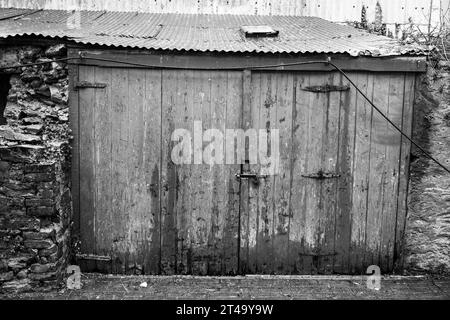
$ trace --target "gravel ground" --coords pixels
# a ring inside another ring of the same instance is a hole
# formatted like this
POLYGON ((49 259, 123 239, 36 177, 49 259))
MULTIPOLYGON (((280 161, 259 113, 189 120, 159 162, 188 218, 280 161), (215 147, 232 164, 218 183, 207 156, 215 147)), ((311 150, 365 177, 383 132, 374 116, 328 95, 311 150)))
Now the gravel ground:
POLYGON ((446 300, 450 298, 450 278, 414 277, 383 277, 381 283, 381 287, 379 291, 367 289, 367 278, 363 277, 335 276, 257 276, 235 277, 183 277, 179 276, 163 277, 141 276, 119 276, 92 274, 84 274, 82 278, 83 288, 79 290, 69 290, 65 289, 56 291, 27 293, 16 295, 0 294, 0 299, 53 300, 154 300, 167 299, 176 300, 180 299, 187 300, 326 300, 344 299, 357 300, 396 300, 400 299, 441 300, 446 300))

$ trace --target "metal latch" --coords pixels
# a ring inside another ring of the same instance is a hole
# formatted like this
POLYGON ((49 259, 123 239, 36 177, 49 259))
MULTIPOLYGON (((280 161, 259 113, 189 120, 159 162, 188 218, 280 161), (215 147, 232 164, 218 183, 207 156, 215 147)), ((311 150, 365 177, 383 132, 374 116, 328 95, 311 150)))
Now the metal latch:
POLYGON ((322 180, 329 179, 339 178, 342 176, 339 174, 327 172, 321 170, 316 173, 302 175, 302 177, 306 178, 322 180))
POLYGON ((248 180, 252 180, 256 182, 260 179, 265 179, 269 176, 264 175, 260 175, 252 172, 245 172, 240 174, 241 173, 236 174, 236 178, 239 180, 248 179, 248 180))
POLYGON ((80 82, 76 82, 75 85, 75 90, 87 88, 100 88, 100 89, 108 87, 106 83, 93 83, 86 81, 82 81, 80 82))
POLYGON ((327 85, 317 86, 309 86, 301 89, 304 91, 314 92, 319 93, 324 93, 336 91, 346 91, 350 90, 350 86, 346 85, 333 85, 325 84, 327 85))

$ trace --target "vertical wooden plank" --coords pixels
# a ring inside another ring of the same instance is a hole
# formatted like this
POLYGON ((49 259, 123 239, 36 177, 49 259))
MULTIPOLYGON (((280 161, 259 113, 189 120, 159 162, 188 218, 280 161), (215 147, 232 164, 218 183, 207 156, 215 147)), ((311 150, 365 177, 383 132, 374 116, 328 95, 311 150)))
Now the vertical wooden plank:
POLYGON ((80 130, 81 132, 79 117, 79 91, 75 90, 75 83, 79 81, 79 66, 75 64, 69 64, 68 68, 69 76, 69 98, 70 124, 73 138, 72 147, 72 191, 73 211, 74 235, 78 240, 80 236, 80 188, 79 184, 80 174, 80 161, 79 157, 80 151, 80 130))
MULTIPOLYGON (((240 224, 239 210, 241 197, 240 192, 240 182, 236 179, 235 175, 240 172, 241 165, 234 161, 231 163, 227 163, 224 178, 226 185, 227 207, 223 214, 224 225, 223 245, 223 275, 235 275, 239 272, 238 267, 240 242, 239 244, 240 232, 239 228, 240 224)), ((242 72, 228 72, 227 75, 226 116, 226 129, 232 130, 241 128, 242 116, 243 82, 242 72)), ((225 145, 229 142, 226 136, 225 145)))
MULTIPOLYGON (((263 180, 249 180, 244 182, 246 182, 248 186, 248 206, 247 210, 248 218, 248 273, 254 274, 258 273, 261 241, 261 215, 260 196, 263 180)), ((251 125, 245 128, 245 130, 253 130, 253 134, 257 134, 255 130, 261 129, 261 112, 264 101, 263 92, 265 92, 262 80, 264 76, 262 72, 252 72, 251 77, 251 88, 250 107, 248 111, 251 125)), ((261 174, 262 168, 259 161, 255 163, 250 163, 245 166, 245 172, 251 172, 261 174)), ((250 139, 246 144, 246 152, 248 152, 246 160, 250 162, 250 153, 258 151, 254 149, 250 151, 250 139)))
MULTIPOLYGON (((240 195, 241 199, 240 204, 240 208, 239 227, 240 231, 239 243, 240 241, 239 250, 239 273, 244 274, 249 273, 250 269, 249 253, 250 249, 249 209, 249 180, 241 180, 240 195)), ((243 79, 242 84, 242 108, 241 110, 242 114, 241 121, 242 119, 241 127, 244 131, 252 127, 252 122, 252 74, 250 70, 245 70, 242 75, 243 79)), ((250 165, 246 164, 241 166, 241 172, 248 171, 250 170, 250 165)))
MULTIPOLYGON (((406 139, 402 135, 399 174, 398 200, 397 209, 396 230, 394 256, 394 266, 400 270, 403 268, 402 250, 407 213, 407 205, 409 181, 411 147, 411 143, 406 139)), ((405 86, 403 106, 403 112, 402 131, 406 134, 411 137, 413 125, 414 103, 415 96, 416 76, 415 74, 407 74, 405 77, 405 86)))
POLYGON ((211 196, 211 218, 210 235, 208 241, 208 245, 211 249, 211 258, 208 264, 208 275, 221 275, 225 273, 224 266, 224 243, 226 232, 226 226, 227 222, 225 219, 227 215, 228 203, 229 198, 227 193, 229 186, 229 179, 234 174, 229 172, 229 168, 225 164, 226 146, 227 112, 228 82, 228 72, 218 72, 211 76, 211 124, 210 128, 219 132, 223 135, 221 150, 215 150, 215 155, 210 156, 217 156, 220 152, 223 156, 223 162, 215 163, 211 166, 212 173, 211 196))
POLYGON ((112 201, 112 219, 114 227, 111 231, 113 239, 112 270, 113 273, 125 273, 126 269, 126 251, 128 246, 126 242, 128 214, 126 207, 128 202, 127 189, 127 163, 128 155, 127 151, 128 139, 128 69, 112 69, 111 80, 112 78, 112 129, 112 164, 111 179, 112 201))
POLYGON ((146 239, 148 244, 142 249, 145 251, 144 264, 144 274, 160 274, 161 230, 161 218, 160 205, 162 189, 160 181, 161 171, 161 154, 162 150, 161 141, 161 125, 162 127, 161 118, 162 113, 161 106, 161 85, 162 81, 161 76, 161 71, 151 70, 146 70, 144 76, 145 84, 144 88, 145 94, 143 108, 143 115, 144 126, 143 130, 144 136, 142 144, 143 151, 141 164, 144 175, 144 187, 146 190, 147 200, 150 200, 147 208, 142 208, 147 215, 148 222, 146 239))
MULTIPOLYGON (((372 117, 373 111, 368 102, 364 99, 362 95, 357 94, 355 104, 356 115, 355 124, 354 153, 353 176, 351 220, 351 244, 349 250, 349 263, 350 273, 354 274, 358 273, 365 274, 364 265, 364 259, 368 205, 368 196, 369 188, 371 144, 372 126, 372 117)), ((356 80, 356 84, 370 99, 373 95, 373 85, 374 83, 373 74, 361 73, 355 73, 356 80)))
POLYGON ((292 160, 291 203, 290 203, 292 214, 290 222, 289 245, 292 268, 294 274, 308 274, 311 270, 312 260, 312 256, 305 255, 306 239, 306 210, 307 188, 307 179, 301 176, 309 171, 310 161, 308 149, 310 146, 308 142, 310 134, 309 127, 310 127, 311 109, 309 106, 309 97, 307 92, 302 90, 302 88, 310 86, 311 73, 297 73, 295 76, 295 85, 296 99, 292 117, 292 160))
MULTIPOLYGON (((174 272, 180 274, 191 274, 193 271, 192 267, 193 247, 194 238, 192 233, 193 227, 193 209, 196 203, 193 199, 193 185, 196 184, 193 163, 176 164, 175 183, 175 230, 176 234, 175 243, 175 256, 176 262, 174 272)), ((195 139, 194 135, 194 122, 193 114, 195 106, 194 98, 195 94, 195 71, 177 71, 173 76, 177 81, 172 88, 168 88, 173 99, 175 108, 173 112, 174 130, 179 129, 184 129, 191 134, 191 139, 195 139)), ((195 158, 191 154, 191 161, 195 158)), ((194 140, 191 143, 192 146, 194 140)))
MULTIPOLYGON (((211 203, 212 205, 211 193, 204 190, 211 190, 212 180, 212 175, 211 166, 207 165, 203 163, 194 163, 191 167, 191 174, 190 178, 191 182, 190 195, 192 229, 188 230, 191 234, 192 268, 192 272, 197 275, 206 275, 208 272, 208 261, 212 253, 208 245, 208 240, 210 232, 211 220, 211 203)), ((201 123, 201 127, 202 134, 211 126, 211 73, 208 71, 195 71, 194 86, 194 97, 192 109, 192 120, 201 123)), ((203 152, 203 141, 194 142, 194 159, 197 154, 202 161, 203 152)))
MULTIPOLYGON (((319 256, 318 259, 318 272, 321 274, 331 274, 333 271, 333 265, 335 250, 335 242, 337 199, 337 189, 340 178, 334 178, 321 181, 321 191, 320 195, 321 199, 317 213, 319 221, 318 240, 317 247, 319 256)), ((322 145, 322 155, 320 160, 322 163, 322 171, 334 174, 341 174, 338 170, 339 166, 340 140, 340 100, 341 92, 333 92, 335 91, 320 95, 327 95, 324 98, 325 105, 317 105, 316 108, 324 108, 323 114, 322 145)), ((341 82, 341 75, 336 72, 332 72, 324 79, 324 83, 339 85, 341 82)))
MULTIPOLYGON (((386 122, 380 115, 374 112, 372 119, 371 148, 370 163, 370 169, 368 197, 367 227, 366 234, 365 267, 372 265, 379 265, 381 268, 379 255, 381 244, 382 217, 385 205, 384 200, 384 194, 386 191, 388 176, 388 172, 386 154, 387 149, 386 140, 387 137, 386 132, 387 129, 386 122)), ((374 74, 374 86, 373 103, 385 114, 387 114, 389 102, 389 91, 391 79, 387 79, 386 74, 374 74)))
MULTIPOLYGON (((402 140, 401 134, 391 125, 386 121, 387 126, 385 132, 384 142, 386 145, 386 169, 387 173, 386 182, 386 187, 383 199, 384 204, 381 223, 381 244, 380 253, 381 269, 383 273, 388 273, 392 271, 393 267, 393 261, 395 241, 397 213, 398 191, 398 187, 400 163, 400 156, 402 140)), ((390 76, 389 97, 389 103, 387 113, 388 118, 399 127, 402 127, 403 102, 404 98, 405 74, 395 74, 390 76)))
MULTIPOLYGON (((323 210, 324 201, 321 197, 323 190, 323 184, 321 180, 312 179, 306 178, 305 222, 305 238, 304 255, 312 257, 311 265, 304 265, 304 272, 316 274, 319 272, 319 255, 328 254, 320 249, 324 239, 324 231, 320 221, 323 210)), ((309 100, 309 124, 307 138, 307 151, 308 161, 307 172, 302 173, 305 175, 315 174, 323 170, 323 140, 325 113, 328 101, 327 96, 322 93, 307 92, 305 98, 309 100)), ((310 86, 324 85, 324 75, 315 73, 310 75, 310 86)))
MULTIPOLYGON (((142 235, 142 226, 144 226, 146 221, 140 221, 144 218, 140 211, 137 207, 143 199, 139 199, 141 195, 141 191, 136 173, 139 171, 138 158, 138 153, 143 151, 138 149, 138 140, 142 138, 143 133, 142 118, 142 111, 143 89, 142 78, 139 74, 141 70, 130 69, 128 75, 127 120, 125 124, 126 130, 126 139, 127 143, 126 150, 127 158, 126 163, 126 178, 127 202, 126 204, 127 220, 125 228, 126 248, 124 248, 126 253, 126 270, 127 274, 135 274, 137 268, 142 269, 142 264, 141 257, 138 252, 142 235)), ((143 175, 141 170, 140 175, 143 175)))
POLYGON ((96 229, 96 254, 109 256, 113 244, 111 231, 114 227, 112 220, 112 211, 111 204, 112 198, 111 181, 112 143, 111 139, 112 135, 111 114, 111 96, 112 92, 111 81, 111 69, 107 68, 97 68, 96 71, 95 81, 99 83, 104 83, 108 86, 103 89, 96 89, 96 99, 94 108, 95 118, 95 139, 96 143, 95 154, 95 165, 97 174, 96 179, 96 194, 97 192, 95 221, 96 229))
MULTIPOLYGON (((129 202, 127 232, 128 240, 128 256, 129 262, 127 266, 129 274, 141 274, 144 270, 144 264, 151 246, 151 239, 148 238, 152 231, 152 218, 150 212, 152 198, 150 186, 147 185, 144 167, 144 137, 145 133, 144 126, 144 116, 145 92, 146 88, 145 81, 145 70, 133 69, 129 71, 129 87, 128 108, 129 120, 128 124, 129 128, 128 133, 128 159, 127 163, 128 171, 128 176, 129 202)), ((160 136, 155 134, 154 139, 157 140, 160 136)))
MULTIPOLYGON (((250 220, 256 220, 250 226, 250 235, 255 234, 256 238, 256 248, 253 252, 256 262, 256 272, 266 274, 273 272, 274 266, 274 236, 275 226, 274 222, 275 216, 274 203, 275 205, 274 193, 275 175, 270 174, 264 179, 259 179, 258 184, 252 183, 250 186, 250 192, 254 197, 250 196, 251 208, 257 208, 250 211, 250 220), (251 231, 256 227, 255 233, 251 231)), ((277 120, 277 103, 278 77, 277 73, 265 73, 260 74, 261 77, 259 94, 261 99, 258 105, 253 104, 252 108, 259 110, 259 123, 254 118, 253 127, 258 130, 258 135, 263 130, 267 131, 268 140, 273 129, 277 129, 276 118, 277 120)), ((272 163, 263 163, 260 158, 258 164, 254 170, 262 174, 266 174, 272 165, 272 163)), ((269 146, 269 141, 259 141, 259 151, 269 146)))
POLYGON ((124 273, 128 275, 133 275, 135 268, 135 253, 136 249, 133 235, 129 232, 134 229, 133 225, 135 222, 132 199, 134 191, 134 187, 132 179, 133 170, 130 164, 133 165, 135 156, 133 152, 133 138, 132 134, 134 130, 132 121, 134 109, 135 87, 133 76, 132 77, 133 70, 129 69, 127 73, 126 89, 125 90, 123 96, 125 111, 123 119, 122 118, 123 124, 120 141, 120 149, 123 155, 127 155, 126 160, 123 156, 121 160, 122 170, 125 179, 121 182, 124 188, 124 197, 122 200, 122 208, 124 216, 121 241, 119 241, 124 270, 124 273))
MULTIPOLYGON (((294 75, 291 73, 280 73, 276 75, 278 82, 276 112, 276 122, 272 125, 279 130, 279 161, 279 171, 275 173, 274 198, 273 202, 274 218, 274 269, 272 272, 276 274, 292 274, 292 266, 289 262, 289 227, 292 214, 291 209, 291 195, 292 156, 292 114, 295 107, 294 84, 294 75)), ((273 149, 271 151, 273 156, 273 149)))
MULTIPOLYGON (((247 273, 256 275, 259 271, 260 257, 262 240, 260 239, 263 235, 261 218, 261 211, 266 209, 264 214, 268 216, 267 208, 261 208, 260 194, 263 187, 261 186, 266 185, 266 180, 258 181, 248 180, 242 180, 248 187, 248 205, 246 214, 248 215, 247 235, 248 245, 248 260, 247 273)), ((261 114, 264 107, 260 107, 265 103, 265 99, 264 94, 267 90, 267 82, 265 86, 263 81, 265 74, 261 72, 252 72, 250 86, 251 96, 249 101, 250 106, 248 111, 251 125, 245 128, 245 130, 257 130, 261 129, 261 114)), ((260 162, 245 165, 245 172, 261 173, 261 167, 260 162)), ((249 152, 249 145, 246 145, 246 152, 249 152)), ((266 193, 270 190, 266 187, 266 193)))
MULTIPOLYGON (((211 251, 208 263, 208 275, 220 275, 222 267, 223 251, 222 245, 223 233, 222 225, 224 225, 222 220, 223 214, 226 209, 226 182, 224 179, 225 165, 218 163, 209 163, 211 174, 211 186, 209 191, 211 195, 211 222, 208 240, 208 246, 211 251)), ((222 133, 225 133, 226 112, 227 76, 225 72, 216 72, 211 78, 210 126, 206 129, 217 130, 222 133)), ((208 152, 212 144, 206 146, 204 157, 210 156, 213 157, 218 153, 225 154, 225 145, 222 145, 221 150, 217 150, 208 152)), ((207 163, 208 159, 206 158, 203 160, 207 163)), ((209 143, 214 143, 215 139, 209 143)))
MULTIPOLYGON (((341 93, 340 101, 341 109, 340 114, 339 157, 337 170, 341 176, 338 182, 336 220, 335 247, 334 251, 336 255, 334 261, 333 272, 339 274, 350 274, 349 261, 349 251, 351 243, 351 218, 353 198, 353 177, 354 173, 353 168, 355 157, 354 153, 356 128, 356 105, 357 93, 356 88, 353 87, 348 91, 341 93)), ((358 81, 358 74, 354 73, 349 73, 349 77, 354 81, 358 81)), ((343 84, 348 83, 344 79, 343 84)))
POLYGON ((175 144, 171 140, 172 134, 176 128, 180 128, 181 124, 176 119, 178 105, 176 91, 178 87, 177 71, 163 70, 161 75, 162 89, 162 125, 161 144, 162 148, 161 173, 161 186, 163 191, 161 198, 161 273, 165 275, 171 275, 176 273, 177 265, 176 256, 177 258, 177 239, 178 239, 176 210, 178 177, 177 176, 177 167, 172 161, 171 156, 172 150, 175 144))
MULTIPOLYGON (((95 206, 94 208, 96 194, 95 185, 94 156, 95 158, 95 119, 94 115, 95 105, 95 89, 87 88, 80 94, 79 106, 80 108, 80 123, 82 127, 80 131, 80 227, 81 249, 81 253, 93 254, 95 251, 95 206)), ((80 66, 79 75, 81 81, 95 82, 95 67, 80 66)))

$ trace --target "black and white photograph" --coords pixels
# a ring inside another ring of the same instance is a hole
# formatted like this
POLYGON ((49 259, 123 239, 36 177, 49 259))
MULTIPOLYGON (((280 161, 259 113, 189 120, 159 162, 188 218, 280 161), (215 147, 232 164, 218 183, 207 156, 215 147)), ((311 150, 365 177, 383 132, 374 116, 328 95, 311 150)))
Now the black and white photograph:
POLYGON ((335 301, 450 300, 450 0, 0 0, 0 305, 17 301, 154 301, 155 310, 166 302, 163 317, 209 319, 268 318, 282 311, 281 305, 310 300, 335 301))

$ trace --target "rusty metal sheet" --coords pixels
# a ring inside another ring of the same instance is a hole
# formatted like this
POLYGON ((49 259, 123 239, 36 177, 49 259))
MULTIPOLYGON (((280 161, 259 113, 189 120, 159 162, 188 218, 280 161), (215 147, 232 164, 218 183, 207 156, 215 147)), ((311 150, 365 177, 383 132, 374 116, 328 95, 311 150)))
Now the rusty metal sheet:
MULTIPOLYGON (((0 20, 0 38, 23 36, 40 36, 54 38, 65 38, 80 44, 99 45, 118 47, 160 50, 173 50, 205 52, 295 54, 318 53, 345 53, 354 56, 382 56, 417 55, 423 54, 422 48, 401 45, 395 40, 386 37, 374 35, 349 26, 340 25, 315 17, 272 16, 228 15, 171 14, 120 12, 86 11, 76 12, 57 10, 42 10, 17 18, 0 20), (277 37, 244 38, 240 27, 249 26, 269 26, 280 33, 277 37)), ((0 17, 7 10, 9 15, 15 12, 11 9, 0 9, 0 17)))

